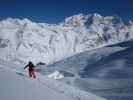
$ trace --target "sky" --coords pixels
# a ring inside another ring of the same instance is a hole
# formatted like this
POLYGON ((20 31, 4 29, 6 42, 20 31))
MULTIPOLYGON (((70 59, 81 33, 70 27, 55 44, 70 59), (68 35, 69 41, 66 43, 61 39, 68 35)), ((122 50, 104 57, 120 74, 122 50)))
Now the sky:
POLYGON ((52 24, 61 22, 67 17, 72 16, 79 13, 88 14, 98 13, 104 16, 108 16, 117 15, 121 17, 124 21, 133 20, 133 0, 0 0, 0 18, 1 20, 9 17, 18 18, 22 18, 20 19, 27 18, 33 21, 37 22, 54 23, 52 24))

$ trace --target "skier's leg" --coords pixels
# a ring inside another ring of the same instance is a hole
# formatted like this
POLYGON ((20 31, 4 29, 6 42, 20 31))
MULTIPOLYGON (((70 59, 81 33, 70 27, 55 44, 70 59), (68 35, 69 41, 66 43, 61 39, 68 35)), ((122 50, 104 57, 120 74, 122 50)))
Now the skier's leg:
POLYGON ((32 78, 32 71, 29 71, 29 77, 32 78))
POLYGON ((36 79, 35 70, 33 70, 32 73, 34 79, 36 79))

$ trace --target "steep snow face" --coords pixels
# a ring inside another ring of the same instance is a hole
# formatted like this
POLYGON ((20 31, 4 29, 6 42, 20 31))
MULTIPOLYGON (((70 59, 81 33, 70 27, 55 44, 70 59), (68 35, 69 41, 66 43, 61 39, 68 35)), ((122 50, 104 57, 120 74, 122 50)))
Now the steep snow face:
POLYGON ((22 62, 31 60, 35 62, 38 61, 43 61, 48 63, 50 62, 57 61, 67 56, 71 56, 74 52, 74 45, 75 33, 71 31, 70 31, 66 33, 64 32, 68 29, 63 29, 62 27, 58 27, 58 26, 44 24, 34 23, 26 19, 22 20, 12 19, 8 19, 0 22, 0 41, 1 57, 7 60, 7 59, 22 62), (69 55, 68 53, 69 51, 69 55))
POLYGON ((94 48, 105 45, 127 40, 132 38, 133 30, 133 25, 131 21, 128 25, 125 25, 119 17, 115 17, 109 16, 105 17, 98 14, 88 14, 90 15, 79 14, 65 19, 65 21, 57 25, 56 24, 36 23, 31 21, 27 19, 21 19, 23 20, 9 18, 5 20, 0 21, 0 55, 1 59, 10 60, 14 62, 24 63, 30 60, 36 63, 42 61, 40 62, 52 63, 81 52, 94 48))

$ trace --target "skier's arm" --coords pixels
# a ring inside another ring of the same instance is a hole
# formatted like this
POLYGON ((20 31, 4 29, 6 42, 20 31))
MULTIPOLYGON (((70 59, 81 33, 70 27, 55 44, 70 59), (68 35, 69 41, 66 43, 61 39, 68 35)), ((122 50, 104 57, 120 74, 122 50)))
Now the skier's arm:
POLYGON ((27 65, 23 68, 25 69, 30 65, 27 65))

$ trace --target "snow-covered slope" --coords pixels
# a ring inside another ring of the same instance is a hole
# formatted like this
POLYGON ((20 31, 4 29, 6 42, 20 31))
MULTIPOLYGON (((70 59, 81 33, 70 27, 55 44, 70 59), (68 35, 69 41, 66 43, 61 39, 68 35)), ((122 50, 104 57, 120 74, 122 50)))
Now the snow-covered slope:
POLYGON ((47 87, 42 85, 43 84, 41 84, 34 80, 24 79, 20 76, 19 76, 16 74, 6 70, 0 69, 0 78, 1 82, 0 87, 0 99, 3 100, 72 100, 72 99, 68 97, 58 93, 58 92, 53 91, 47 87))
POLYGON ((4 63, 4 66, 2 63, 0 66, 0 99, 3 100, 104 100, 106 99, 97 96, 90 93, 85 92, 78 89, 74 88, 70 86, 68 86, 55 80, 52 80, 39 74, 37 74, 37 79, 33 80, 29 79, 20 69, 12 69, 10 66, 12 65, 8 63, 4 63))
POLYGON ((63 73, 64 78, 59 81, 61 81, 85 91, 91 92, 98 95, 106 98, 109 100, 132 100, 133 98, 133 40, 128 41, 117 44, 111 45, 96 49, 84 52, 74 56, 61 61, 55 63, 44 69, 44 67, 43 66, 39 66, 40 69, 43 69, 39 72, 45 75, 46 73, 44 72, 47 72, 47 74, 55 71, 56 70, 58 70, 62 75, 63 73))
POLYGON ((65 58, 87 50, 112 43, 124 41, 132 38, 133 36, 133 23, 131 20, 127 25, 122 22, 121 18, 114 16, 109 16, 105 17, 98 14, 90 14, 86 15, 82 14, 79 14, 65 19, 64 22, 57 24, 36 23, 26 19, 16 19, 10 18, 3 20, 0 21, 0 56, 2 59, 14 62, 24 63, 30 60, 34 61, 34 63, 41 62, 52 63, 60 60, 65 58))

